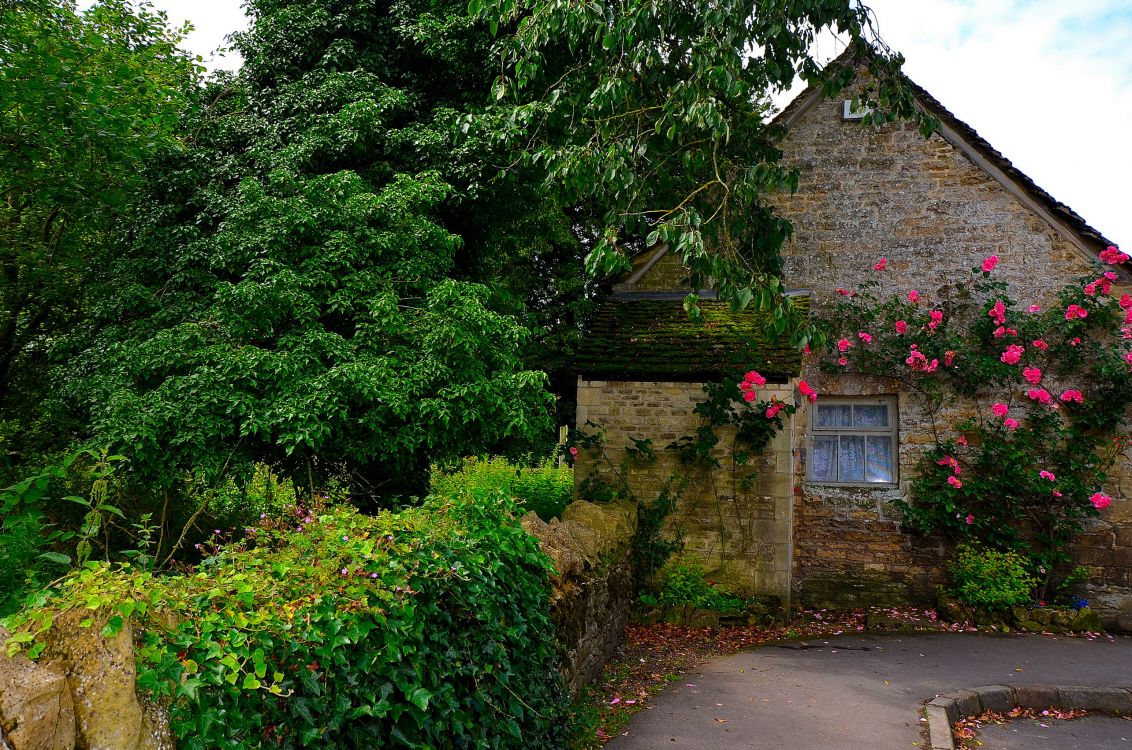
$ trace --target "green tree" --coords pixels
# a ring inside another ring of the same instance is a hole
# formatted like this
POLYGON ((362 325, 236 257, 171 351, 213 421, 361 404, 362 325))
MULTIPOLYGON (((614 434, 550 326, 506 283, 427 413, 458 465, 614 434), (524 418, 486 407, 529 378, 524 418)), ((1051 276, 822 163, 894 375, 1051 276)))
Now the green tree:
POLYGON ((26 430, 35 403, 44 395, 44 367, 54 341, 75 322, 84 307, 88 267, 99 260, 108 232, 117 224, 138 183, 139 163, 157 147, 175 142, 180 118, 198 73, 192 59, 176 48, 182 32, 168 28, 164 15, 144 3, 134 6, 124 0, 103 0, 80 14, 69 0, 0 1, 0 338, 0 415, 19 418, 26 430))
MULTIPOLYGON (((832 96, 854 80, 860 63, 867 69, 862 96, 875 109, 868 121, 881 122, 892 117, 913 118, 928 135, 934 122, 917 109, 899 73, 901 58, 887 50, 873 31, 871 11, 859 2, 842 0, 790 0, 663 2, 636 0, 582 4, 543 0, 471 0, 471 11, 502 30, 498 74, 492 88, 499 103, 490 117, 472 123, 515 147, 515 163, 543 168, 547 185, 567 203, 586 202, 598 213, 599 238, 586 262, 590 272, 601 275, 627 269, 629 253, 641 243, 671 242, 689 270, 695 289, 714 281, 716 290, 739 307, 787 305, 782 297, 780 247, 792 231, 788 222, 775 215, 765 197, 771 192, 796 189, 798 173, 782 164, 776 142, 783 129, 769 122, 767 95, 790 88, 798 76, 832 96), (838 31, 859 54, 844 63, 822 66, 813 54, 818 33, 838 31)), ((782 316, 775 316, 776 333, 786 329, 782 316)))
POLYGON ((201 112, 189 121, 189 147, 168 150, 148 169, 146 186, 115 261, 104 266, 91 324, 74 335, 67 396, 97 441, 124 446, 140 481, 171 488, 192 470, 208 479, 261 460, 280 466, 302 481, 344 475, 357 496, 385 497, 424 490, 429 462, 522 445, 549 431, 546 375, 523 364, 530 330, 515 313, 528 290, 521 284, 505 295, 488 283, 515 259, 536 210, 552 221, 560 209, 524 199, 534 183, 519 176, 490 184, 483 172, 497 157, 490 142, 462 137, 457 120, 485 102, 490 37, 468 17, 462 3, 313 0, 252 0, 253 25, 234 40, 246 63, 237 77, 209 85, 201 112))

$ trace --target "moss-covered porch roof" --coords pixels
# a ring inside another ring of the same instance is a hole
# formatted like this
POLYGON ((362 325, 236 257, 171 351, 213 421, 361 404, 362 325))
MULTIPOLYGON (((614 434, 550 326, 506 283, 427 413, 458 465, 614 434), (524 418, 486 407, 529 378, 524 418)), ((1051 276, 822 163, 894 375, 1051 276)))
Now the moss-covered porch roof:
MULTIPOLYGON (((747 310, 734 312, 728 303, 705 299, 700 301, 701 321, 692 322, 683 308, 683 299, 628 299, 615 296, 606 301, 598 313, 589 333, 582 341, 577 358, 577 370, 584 376, 594 379, 628 380, 649 379, 713 380, 724 373, 754 369, 765 376, 785 379, 799 373, 802 353, 790 345, 787 337, 772 342, 765 333, 767 314, 747 310)), ((795 297, 792 304, 802 311, 808 310, 809 297, 795 297)))

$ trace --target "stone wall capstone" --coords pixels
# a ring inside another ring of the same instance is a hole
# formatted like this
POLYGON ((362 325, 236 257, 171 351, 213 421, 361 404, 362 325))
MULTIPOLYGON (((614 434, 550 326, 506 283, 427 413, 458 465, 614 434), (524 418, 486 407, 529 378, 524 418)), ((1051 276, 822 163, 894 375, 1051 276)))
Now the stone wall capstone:
POLYGON ((542 521, 533 511, 520 519, 524 529, 539 540, 542 549, 554 563, 557 573, 552 579, 551 617, 555 624, 561 651, 560 668, 566 686, 572 695, 577 695, 585 685, 596 677, 622 639, 634 595, 631 544, 637 521, 637 506, 624 501, 598 504, 577 500, 566 507, 562 520, 542 521))

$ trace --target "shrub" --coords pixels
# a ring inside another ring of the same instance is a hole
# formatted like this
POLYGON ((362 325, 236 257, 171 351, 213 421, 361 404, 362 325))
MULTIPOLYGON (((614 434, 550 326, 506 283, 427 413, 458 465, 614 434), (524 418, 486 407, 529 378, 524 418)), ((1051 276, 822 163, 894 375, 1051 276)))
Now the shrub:
POLYGON ((525 510, 534 511, 544 522, 559 517, 573 496, 573 469, 568 466, 558 467, 551 458, 534 467, 518 466, 501 457, 466 458, 460 469, 450 473, 434 473, 431 490, 438 495, 454 496, 463 493, 470 493, 477 496, 488 495, 501 491, 512 495, 525 510))
POLYGON ((84 448, 63 458, 57 463, 43 467, 39 473, 0 490, 0 617, 17 609, 26 595, 62 573, 74 562, 82 563, 91 557, 98 542, 109 538, 108 529, 115 517, 124 520, 122 512, 108 501, 111 491, 112 476, 123 457, 84 448))
POLYGON ((744 602, 737 597, 726 593, 714 587, 707 579, 703 570, 697 566, 678 564, 669 568, 663 579, 663 583, 656 597, 656 604, 667 607, 676 606, 687 606, 724 612, 736 612, 744 609, 744 602))
POLYGON ((140 635, 138 687, 169 704, 171 726, 184 750, 277 747, 355 748, 360 747, 425 748, 560 747, 566 732, 552 627, 548 616, 548 561, 516 521, 516 505, 501 494, 489 498, 429 499, 422 507, 370 517, 342 507, 320 512, 298 507, 287 521, 267 519, 240 542, 202 550, 206 559, 188 575, 162 578, 137 569, 92 562, 44 597, 40 607, 9 619, 15 643, 30 643, 55 612, 70 606, 98 606, 110 617, 107 633, 121 627, 124 617, 131 616, 140 635))
POLYGON ((232 477, 211 492, 207 505, 209 528, 233 529, 253 525, 263 516, 279 517, 285 508, 296 506, 298 496, 293 481, 280 477, 267 465, 257 464, 248 480, 240 484, 232 477))
MULTIPOLYGON (((993 273, 998 259, 992 255, 966 279, 930 295, 913 290, 897 297, 879 293, 880 283, 875 278, 844 294, 825 322, 835 342, 822 364, 827 372, 877 376, 897 385, 926 408, 936 445, 920 454, 908 501, 896 500, 910 528, 1018 552, 1034 562, 1034 571, 1042 576, 1042 599, 1072 567, 1069 544, 1090 518, 1099 516, 1113 501, 1103 490, 1111 468, 1129 453, 1126 436, 1132 423, 1132 296, 1113 287, 1116 271, 1102 267, 1057 292, 1054 304, 1042 305, 1012 298, 1008 284, 993 273)), ((1100 258, 1111 264, 1125 263, 1125 256, 1111 247, 1100 258)), ((885 263, 873 267, 882 275, 885 263)))
POLYGON ((1023 556, 1015 552, 1003 552, 975 545, 964 544, 957 547, 957 555, 950 568, 955 594, 960 600, 969 605, 994 610, 1029 603, 1032 599, 1032 593, 1039 582, 1029 571, 1030 562, 1023 556))

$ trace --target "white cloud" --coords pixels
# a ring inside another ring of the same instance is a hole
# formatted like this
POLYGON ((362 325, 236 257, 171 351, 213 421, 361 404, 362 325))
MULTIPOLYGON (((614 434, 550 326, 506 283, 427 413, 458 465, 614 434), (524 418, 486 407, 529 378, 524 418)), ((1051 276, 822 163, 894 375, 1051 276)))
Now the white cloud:
POLYGON ((940 0, 931 4, 904 0, 872 0, 883 38, 907 58, 906 72, 1058 200, 1070 206, 1107 237, 1132 249, 1132 192, 1127 185, 1132 171, 1132 149, 1128 141, 1132 128, 1132 59, 1125 52, 1132 44, 1132 9, 1122 0, 1077 0, 1073 2, 989 0, 940 0))

